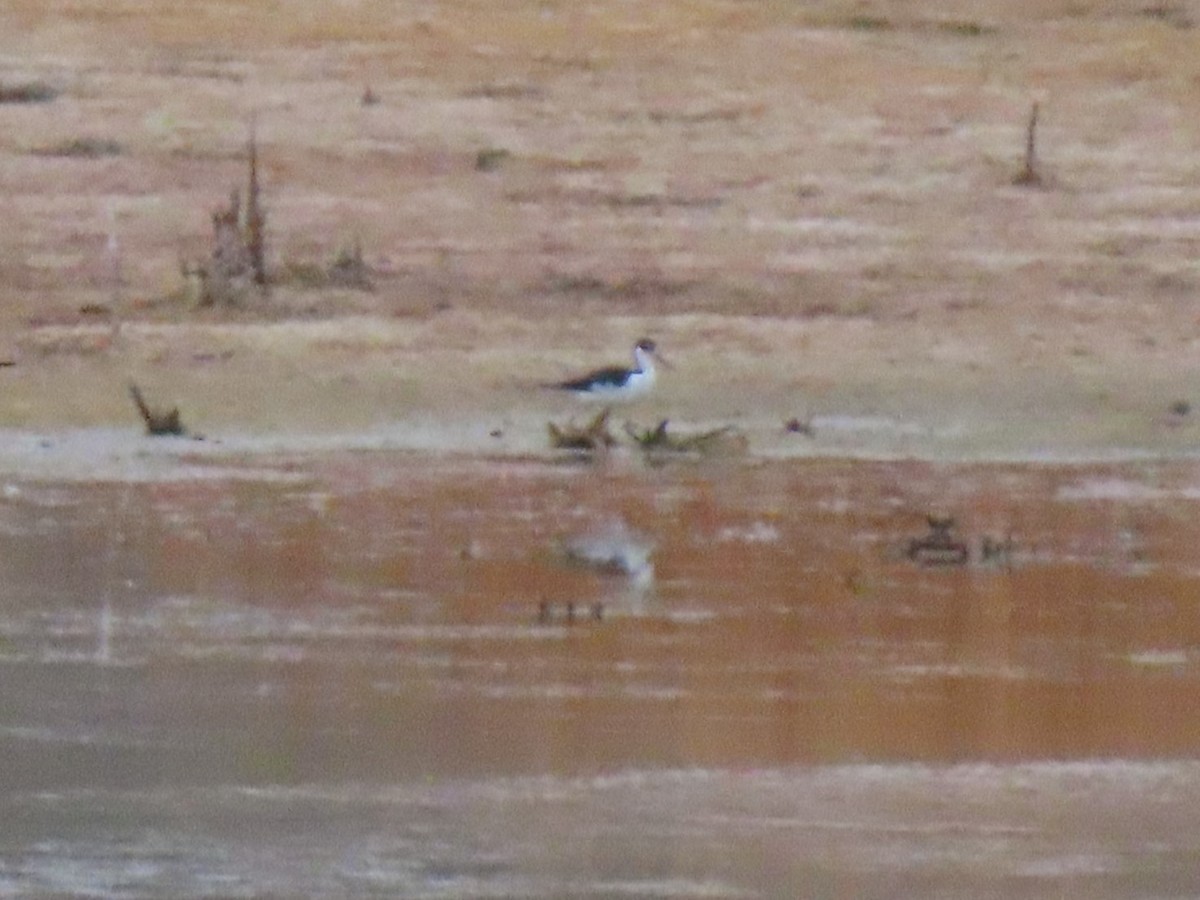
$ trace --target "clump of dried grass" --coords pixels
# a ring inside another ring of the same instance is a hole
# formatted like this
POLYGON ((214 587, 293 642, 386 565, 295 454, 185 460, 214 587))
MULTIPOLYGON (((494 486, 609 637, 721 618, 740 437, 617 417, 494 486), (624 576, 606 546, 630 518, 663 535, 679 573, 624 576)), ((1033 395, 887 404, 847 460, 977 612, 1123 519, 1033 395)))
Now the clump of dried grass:
POLYGON ((995 26, 972 20, 946 20, 937 22, 935 26, 936 30, 942 33, 959 37, 970 38, 982 37, 994 34, 999 30, 995 26))
POLYGON ((357 240, 349 247, 343 246, 327 268, 327 275, 330 286, 351 288, 359 290, 372 291, 374 287, 371 268, 364 259, 361 242, 357 240))
POLYGON ((343 288, 369 292, 374 290, 373 270, 364 257, 361 242, 356 239, 353 244, 342 246, 328 265, 306 261, 288 263, 281 274, 277 277, 278 281, 306 289, 343 288))
POLYGON ((476 154, 475 169, 482 172, 496 171, 510 156, 510 151, 503 148, 490 147, 481 150, 476 154))
POLYGON ((213 212, 212 217, 213 236, 209 259, 204 263, 184 266, 184 277, 196 277, 200 283, 198 304, 203 307, 233 307, 242 305, 254 285, 252 259, 242 215, 241 193, 235 188, 231 193, 228 205, 213 212))
POLYGON ((183 264, 184 278, 196 277, 200 283, 198 303, 203 307, 239 307, 255 288, 264 295, 270 285, 266 262, 266 214, 262 203, 257 161, 257 144, 254 126, 252 122, 247 152, 248 164, 248 182, 247 201, 243 210, 240 189, 233 188, 228 205, 212 213, 213 236, 209 260, 198 264, 183 264))
POLYGON ((199 307, 241 308, 254 292, 264 297, 273 284, 285 284, 308 289, 345 288, 366 291, 374 290, 373 271, 365 260, 360 241, 341 247, 328 265, 306 262, 291 262, 273 271, 268 265, 266 230, 267 219, 258 172, 257 141, 252 123, 247 149, 248 173, 246 201, 243 206, 241 191, 233 188, 228 204, 212 213, 212 239, 209 257, 201 262, 184 261, 181 266, 185 280, 192 283, 183 293, 190 294, 199 307))
POLYGON ((1173 27, 1183 30, 1188 30, 1196 27, 1196 22, 1183 2, 1167 2, 1167 0, 1159 0, 1142 8, 1139 13, 1144 17, 1162 22, 1173 27))
POLYGON ((570 295, 585 294, 595 295, 606 300, 642 300, 655 297, 676 297, 687 293, 697 286, 696 280, 675 279, 662 275, 634 272, 608 277, 603 277, 589 273, 580 274, 560 272, 550 272, 544 281, 544 290, 549 293, 570 295))
POLYGON ((116 140, 90 137, 78 137, 52 145, 34 150, 34 154, 39 156, 90 159, 94 159, 121 155, 125 149, 116 140))
POLYGON ((0 84, 0 104, 27 104, 46 103, 54 100, 62 93, 59 89, 45 82, 39 81, 33 81, 16 84, 0 84))
POLYGON ((849 29, 856 31, 878 32, 879 31, 890 31, 894 29, 894 24, 888 19, 881 17, 865 15, 856 15, 847 20, 846 25, 849 29))

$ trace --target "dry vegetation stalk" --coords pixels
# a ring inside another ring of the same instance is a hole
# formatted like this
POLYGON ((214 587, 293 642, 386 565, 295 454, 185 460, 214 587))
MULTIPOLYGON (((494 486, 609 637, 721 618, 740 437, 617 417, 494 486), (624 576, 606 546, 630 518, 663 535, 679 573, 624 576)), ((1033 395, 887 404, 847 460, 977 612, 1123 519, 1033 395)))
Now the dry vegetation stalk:
POLYGON ((244 233, 244 238, 254 282, 264 288, 268 283, 268 276, 266 266, 265 235, 265 214, 261 203, 257 161, 256 124, 252 118, 248 144, 249 176, 248 195, 244 233))
POLYGON ((1044 184, 1044 180, 1038 168, 1036 149, 1036 131, 1039 113, 1039 104, 1035 101, 1032 105, 1029 121, 1027 127, 1025 155, 1022 171, 1014 179, 1014 184, 1022 186, 1040 186, 1044 184))
POLYGON ((240 191, 232 189, 228 206, 212 213, 213 234, 211 255, 208 264, 197 267, 202 284, 200 306, 235 306, 242 302, 253 284, 264 292, 270 283, 266 264, 265 213, 261 199, 261 188, 258 176, 256 132, 252 122, 248 146, 248 187, 246 207, 243 214, 240 191))

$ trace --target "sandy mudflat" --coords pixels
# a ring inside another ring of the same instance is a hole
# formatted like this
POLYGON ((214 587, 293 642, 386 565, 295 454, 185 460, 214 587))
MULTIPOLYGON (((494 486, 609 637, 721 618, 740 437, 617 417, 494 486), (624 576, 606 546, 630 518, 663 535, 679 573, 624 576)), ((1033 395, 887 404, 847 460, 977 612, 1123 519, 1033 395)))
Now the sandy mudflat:
MULTIPOLYGON (((549 454, 546 422, 586 421, 598 408, 538 386, 541 381, 570 373, 594 358, 619 360, 627 334, 657 334, 674 361, 652 398, 614 411, 614 432, 621 436, 626 422, 645 428, 666 417, 680 435, 732 424, 747 435, 751 457, 816 456, 1031 461, 1099 460, 1192 455, 1196 430, 1191 416, 1171 412, 1164 398, 1185 395, 1180 364, 1149 354, 1113 352, 1127 361, 1107 369, 1043 348, 1034 363, 1023 364, 1009 346, 971 346, 966 338, 934 335, 915 322, 718 316, 710 313, 543 323, 510 314, 461 313, 451 310, 420 319, 347 318, 236 324, 126 323, 114 350, 80 356, 23 354, 20 363, 0 376, 9 382, 0 463, 11 471, 36 469, 47 475, 118 468, 131 475, 146 460, 295 450, 388 449, 509 456, 549 454), (206 440, 145 440, 124 388, 131 378, 143 385, 155 403, 179 403, 186 423, 206 440), (811 434, 789 433, 783 425, 793 417, 809 423, 811 434), (894 343, 907 348, 891 364, 878 362, 894 343)), ((51 328, 31 332, 30 341, 47 339, 51 328)), ((1118 342, 1097 332, 1097 341, 1118 342)))
POLYGON ((0 372, 0 427, 34 438, 82 427, 138 427, 124 392, 131 377, 209 437, 310 440, 503 454, 545 450, 545 421, 566 418, 572 406, 531 386, 595 363, 619 362, 638 335, 653 334, 677 364, 655 397, 628 416, 646 425, 667 416, 681 428, 737 424, 756 453, 1030 458, 1192 453, 1200 428, 1171 406, 1200 402, 1198 355, 1200 63, 1186 7, 1102 3, 961 2, 923 11, 908 4, 671 2, 646 8, 613 2, 296 4, 267 16, 256 3, 7 4, 0 14, 0 85, 43 83, 60 92, 47 103, 0 103, 0 354, 17 364, 0 372), (243 179, 247 120, 257 116, 272 265, 279 274, 326 261, 357 240, 375 274, 373 292, 305 286, 293 277, 239 310, 195 311, 179 266, 206 258, 211 213, 243 179), (1032 100, 1040 100, 1042 189, 1014 186, 1032 100), (782 423, 811 417, 816 436, 785 435, 782 423))

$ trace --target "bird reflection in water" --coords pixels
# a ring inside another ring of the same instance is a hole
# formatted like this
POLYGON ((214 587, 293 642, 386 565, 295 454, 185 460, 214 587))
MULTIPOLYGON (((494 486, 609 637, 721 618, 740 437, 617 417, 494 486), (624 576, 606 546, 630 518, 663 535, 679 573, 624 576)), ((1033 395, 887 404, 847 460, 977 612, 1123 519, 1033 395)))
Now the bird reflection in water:
POLYGON ((623 519, 614 518, 578 534, 565 538, 558 547, 562 559, 569 565, 590 570, 612 582, 614 589, 601 600, 590 604, 569 602, 561 606, 544 600, 539 606, 539 620, 543 622, 558 620, 573 622, 581 619, 602 620, 609 611, 635 616, 645 614, 647 601, 653 592, 655 573, 653 559, 654 543, 645 535, 631 528, 623 519))

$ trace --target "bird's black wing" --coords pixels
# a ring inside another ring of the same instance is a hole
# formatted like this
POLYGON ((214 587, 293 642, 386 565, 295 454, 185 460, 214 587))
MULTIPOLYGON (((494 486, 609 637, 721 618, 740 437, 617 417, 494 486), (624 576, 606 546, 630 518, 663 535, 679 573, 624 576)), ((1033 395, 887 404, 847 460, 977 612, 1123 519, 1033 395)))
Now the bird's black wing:
POLYGON ((594 371, 581 377, 558 383, 553 386, 559 389, 573 391, 585 391, 597 387, 617 388, 625 384, 629 375, 629 370, 621 367, 610 367, 594 371))

